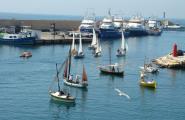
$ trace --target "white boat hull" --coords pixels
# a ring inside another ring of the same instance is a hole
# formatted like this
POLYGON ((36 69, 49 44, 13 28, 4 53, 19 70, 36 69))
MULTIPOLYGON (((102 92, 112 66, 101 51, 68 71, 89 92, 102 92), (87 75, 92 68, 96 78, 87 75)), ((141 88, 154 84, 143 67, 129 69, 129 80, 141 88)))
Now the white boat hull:
POLYGON ((67 85, 80 88, 85 88, 89 85, 87 83, 83 83, 79 82, 79 83, 72 82, 68 82, 67 79, 64 79, 64 83, 67 85))
POLYGON ((75 98, 71 96, 65 95, 67 94, 60 95, 60 93, 58 92, 50 92, 50 94, 53 100, 64 102, 73 103, 75 102, 75 98))

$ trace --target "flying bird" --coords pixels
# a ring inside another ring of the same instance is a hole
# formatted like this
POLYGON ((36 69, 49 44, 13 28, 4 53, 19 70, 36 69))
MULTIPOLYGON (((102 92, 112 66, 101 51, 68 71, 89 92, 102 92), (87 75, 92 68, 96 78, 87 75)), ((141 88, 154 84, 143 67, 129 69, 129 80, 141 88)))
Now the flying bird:
POLYGON ((119 96, 124 96, 128 99, 130 99, 130 96, 125 93, 122 91, 116 88, 115 87, 115 91, 117 91, 119 96))

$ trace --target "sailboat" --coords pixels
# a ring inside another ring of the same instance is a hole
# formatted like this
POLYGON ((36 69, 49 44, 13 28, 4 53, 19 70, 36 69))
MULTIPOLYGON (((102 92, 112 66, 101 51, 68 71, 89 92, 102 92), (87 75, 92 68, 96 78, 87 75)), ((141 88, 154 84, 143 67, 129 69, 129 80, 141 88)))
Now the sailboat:
POLYGON ((97 43, 95 47, 94 57, 98 57, 101 56, 101 46, 97 37, 97 43))
POLYGON ((75 101, 75 97, 71 96, 69 93, 65 94, 67 93, 63 93, 65 92, 60 89, 59 76, 59 71, 57 67, 57 63, 56 65, 56 69, 57 73, 55 79, 56 81, 57 79, 58 86, 58 90, 56 91, 49 90, 49 94, 50 94, 53 100, 64 102, 70 103, 74 103, 75 101))
POLYGON ((88 48, 91 49, 95 49, 96 48, 97 40, 95 29, 93 27, 93 36, 91 44, 88 48))
POLYGON ((80 75, 76 75, 75 79, 73 79, 73 75, 71 73, 71 54, 69 51, 69 55, 65 63, 65 67, 63 76, 64 82, 65 84, 70 86, 82 88, 86 88, 88 85, 87 75, 85 69, 84 64, 83 67, 82 77, 80 81, 80 75))
POLYGON ((75 55, 77 53, 76 49, 75 40, 75 36, 73 31, 73 37, 71 50, 72 55, 75 55))
POLYGON ((74 58, 77 59, 84 58, 84 55, 82 45, 81 33, 80 33, 79 46, 78 52, 74 55, 74 58))
POLYGON ((123 30, 122 31, 122 35, 121 44, 121 48, 118 49, 117 52, 116 56, 118 57, 125 56, 126 55, 126 51, 128 47, 125 40, 123 30))
POLYGON ((154 80, 146 81, 145 78, 145 74, 144 73, 146 72, 141 71, 140 76, 140 81, 139 82, 140 86, 152 88, 156 88, 157 86, 157 82, 154 80))
POLYGON ((111 48, 109 48, 109 65, 101 66, 99 66, 99 69, 101 72, 102 73, 108 74, 115 75, 123 76, 124 74, 124 72, 121 68, 122 65, 117 64, 119 63, 112 64, 111 61, 111 48))

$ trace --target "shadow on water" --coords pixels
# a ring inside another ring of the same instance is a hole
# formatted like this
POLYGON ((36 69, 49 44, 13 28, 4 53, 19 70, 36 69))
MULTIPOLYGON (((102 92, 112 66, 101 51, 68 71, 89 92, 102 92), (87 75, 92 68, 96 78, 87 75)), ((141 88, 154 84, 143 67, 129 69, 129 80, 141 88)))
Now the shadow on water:
POLYGON ((76 104, 74 103, 68 103, 52 100, 54 99, 50 99, 49 104, 49 111, 51 112, 52 118, 55 118, 53 119, 57 120, 61 119, 61 115, 62 116, 66 117, 66 116, 70 116, 70 109, 74 107, 75 107, 76 104), (64 115, 65 112, 65 116, 64 115))

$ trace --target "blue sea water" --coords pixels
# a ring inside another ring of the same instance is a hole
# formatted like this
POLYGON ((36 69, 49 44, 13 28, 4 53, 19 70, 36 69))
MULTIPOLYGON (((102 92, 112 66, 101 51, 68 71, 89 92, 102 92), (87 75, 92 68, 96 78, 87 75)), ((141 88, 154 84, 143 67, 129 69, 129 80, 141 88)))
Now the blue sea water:
MULTIPOLYGON (((81 60, 76 60, 72 59, 72 72, 74 73, 81 74, 82 70, 82 66, 84 63, 87 72, 89 85, 87 90, 84 90, 67 86, 61 84, 63 89, 70 92, 74 96, 76 97, 76 104, 63 104, 52 100, 48 93, 49 86, 51 84, 56 73, 55 67, 55 63, 62 63, 66 57, 69 49, 69 45, 51 45, 28 47, 24 47, 0 45, 0 93, 1 91, 0 100, 0 120, 27 120, 31 119, 36 120, 90 120, 98 119, 105 120, 125 120, 123 119, 132 120, 139 120, 143 119, 150 120, 184 120, 185 116, 185 70, 160 69, 158 74, 153 75, 149 75, 149 79, 155 79, 157 82, 157 89, 148 89, 140 87, 138 83, 139 77, 139 66, 143 65, 146 56, 149 60, 155 58, 168 54, 172 49, 173 44, 177 43, 179 49, 185 49, 185 32, 170 32, 168 31, 157 37, 156 36, 138 37, 127 38, 129 49, 126 57, 118 58, 115 56, 116 50, 120 45, 121 40, 105 41, 101 41, 102 49, 102 57, 94 58, 91 53, 87 48, 88 44, 83 45, 85 53, 85 58, 81 60), (125 64, 124 68, 125 72, 125 77, 120 77, 112 76, 100 74, 100 73, 96 66, 109 63, 109 47, 111 47, 112 61, 125 64), (26 50, 32 51, 33 56, 28 59, 19 58, 19 55, 26 50), (129 95, 131 99, 128 99, 123 96, 119 96, 115 89, 116 87, 129 95)), ((62 78, 62 73, 59 77, 62 78)))

